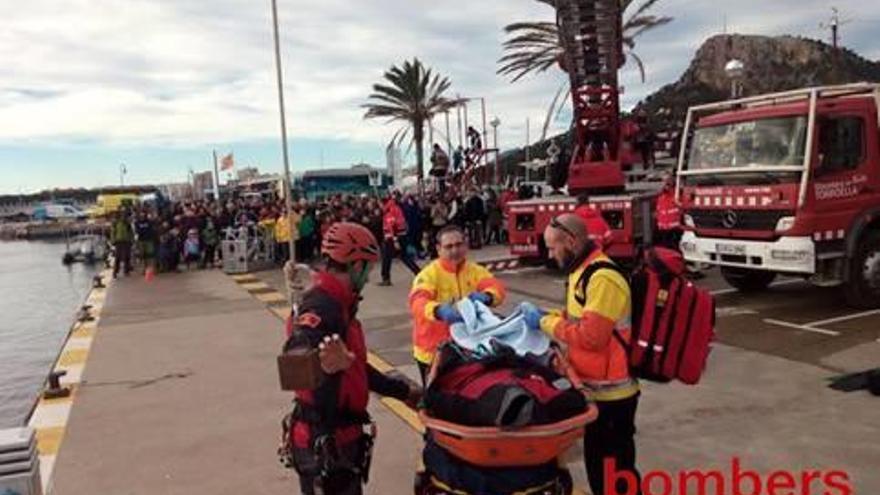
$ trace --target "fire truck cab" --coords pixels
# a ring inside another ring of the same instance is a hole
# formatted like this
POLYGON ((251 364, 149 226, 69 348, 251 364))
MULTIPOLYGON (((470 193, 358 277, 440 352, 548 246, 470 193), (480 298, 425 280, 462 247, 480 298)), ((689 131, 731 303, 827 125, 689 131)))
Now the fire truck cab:
POLYGON ((880 307, 880 120, 880 84, 863 83, 803 89, 697 106, 688 110, 679 157, 676 194, 684 215, 685 232, 680 245, 687 261, 719 266, 727 283, 745 292, 765 289, 778 274, 801 276, 820 286, 843 286, 849 303, 857 307, 880 307))

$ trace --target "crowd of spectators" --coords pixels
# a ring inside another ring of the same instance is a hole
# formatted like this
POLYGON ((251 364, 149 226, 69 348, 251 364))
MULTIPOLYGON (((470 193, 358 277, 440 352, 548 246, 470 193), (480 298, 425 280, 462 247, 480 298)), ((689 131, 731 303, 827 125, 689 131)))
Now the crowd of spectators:
POLYGON ((433 193, 422 195, 392 193, 382 196, 337 194, 318 201, 299 199, 293 203, 290 222, 285 221, 287 214, 283 199, 242 198, 223 201, 197 200, 158 204, 152 203, 135 205, 118 212, 111 228, 110 241, 116 248, 117 257, 127 272, 131 271, 130 257, 138 261, 143 270, 152 267, 157 273, 216 267, 222 258, 221 242, 226 237, 228 229, 259 228, 272 240, 274 260, 281 265, 290 258, 289 239, 293 236, 296 261, 308 263, 317 258, 322 236, 333 223, 341 221, 356 222, 370 229, 383 246, 383 258, 391 259, 397 256, 416 260, 436 257, 433 235, 448 224, 456 224, 467 232, 471 247, 478 249, 484 245, 506 243, 503 207, 517 195, 511 191, 504 191, 499 194, 487 187, 481 190, 474 188, 464 193, 449 191, 445 194, 433 193))

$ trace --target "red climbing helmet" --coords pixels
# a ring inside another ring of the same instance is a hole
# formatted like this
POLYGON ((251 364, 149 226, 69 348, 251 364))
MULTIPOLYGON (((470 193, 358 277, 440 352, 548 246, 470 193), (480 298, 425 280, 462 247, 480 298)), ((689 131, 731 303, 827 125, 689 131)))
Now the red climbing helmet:
POLYGON ((321 249, 322 254, 339 263, 344 264, 357 261, 377 262, 379 258, 379 246, 374 236, 368 229, 361 225, 348 222, 337 222, 330 226, 323 239, 321 249))

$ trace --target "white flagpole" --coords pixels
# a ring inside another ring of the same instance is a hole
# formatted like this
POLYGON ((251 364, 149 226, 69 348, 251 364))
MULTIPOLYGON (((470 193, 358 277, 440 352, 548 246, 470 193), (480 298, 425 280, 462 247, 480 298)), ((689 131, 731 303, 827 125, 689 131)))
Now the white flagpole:
MULTIPOLYGON (((289 247, 290 259, 295 262, 295 258, 294 227, 291 216, 292 212, 291 181, 289 160, 287 142, 287 133, 283 87, 283 80, 280 51, 279 26, 276 0, 271 0, 273 26, 275 57, 280 117, 282 146, 284 167, 285 206, 289 233, 289 247)), ((288 294, 288 301, 292 303, 293 298, 289 289, 288 294)))
POLYGON ((218 202, 220 201, 219 188, 219 180, 218 161, 217 154, 216 150, 213 150, 214 177, 214 200, 218 202))

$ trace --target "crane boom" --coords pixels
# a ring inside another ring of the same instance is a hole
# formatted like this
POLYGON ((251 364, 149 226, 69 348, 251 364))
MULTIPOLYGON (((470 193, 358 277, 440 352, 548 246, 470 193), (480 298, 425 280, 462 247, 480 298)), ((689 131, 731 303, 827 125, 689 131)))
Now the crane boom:
POLYGON ((563 65, 569 75, 574 114, 574 143, 568 181, 569 191, 574 193, 618 190, 624 187, 625 182, 621 160, 621 132, 618 73, 622 60, 622 15, 619 0, 556 0, 557 22, 564 51, 563 65))

